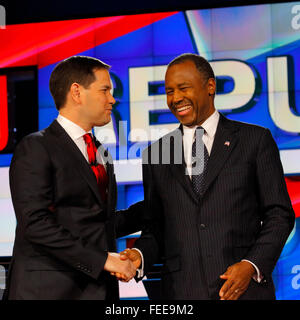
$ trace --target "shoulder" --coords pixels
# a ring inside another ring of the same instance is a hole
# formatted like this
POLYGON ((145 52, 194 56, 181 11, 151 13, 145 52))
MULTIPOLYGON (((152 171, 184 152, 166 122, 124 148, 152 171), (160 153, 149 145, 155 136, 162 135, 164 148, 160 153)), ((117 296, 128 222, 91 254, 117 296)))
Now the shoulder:
POLYGON ((27 146, 38 145, 43 144, 44 139, 45 140, 46 131, 45 129, 43 130, 29 134, 21 139, 22 140, 18 143, 18 147, 23 146, 27 146))
POLYGON ((223 116, 222 122, 225 124, 223 125, 229 127, 235 131, 241 136, 246 139, 256 139, 261 140, 259 139, 265 136, 272 136, 270 131, 269 129, 259 125, 233 120, 228 119, 224 117, 223 116))
MULTIPOLYGON (((146 157, 151 151, 155 152, 160 151, 161 153, 163 147, 168 147, 171 143, 173 144, 177 144, 181 145, 182 143, 182 131, 178 128, 174 130, 163 136, 157 140, 153 142, 147 147, 144 149, 143 153, 143 157, 146 157)), ((167 150, 169 149, 164 149, 167 150)))
POLYGON ((17 158, 30 158, 41 159, 48 158, 47 143, 45 138, 47 134, 47 129, 45 129, 40 131, 32 133, 22 138, 20 142, 17 145, 14 151, 14 155, 12 161, 12 162, 17 158))
POLYGON ((58 123, 54 120, 48 127, 39 131, 31 133, 21 139, 21 140, 18 144, 18 146, 24 146, 41 145, 45 145, 47 144, 46 140, 51 136, 59 134, 59 129, 61 129, 58 123))
POLYGON ((149 149, 154 148, 159 145, 166 144, 168 144, 175 139, 180 138, 178 139, 182 139, 182 132, 180 128, 178 128, 172 131, 167 134, 166 134, 157 140, 151 143, 145 150, 145 151, 149 149))
POLYGON ((271 149, 278 150, 276 142, 272 135, 271 131, 267 128, 254 124, 231 120, 225 118, 226 125, 230 126, 233 130, 239 139, 240 143, 246 147, 250 150, 250 149, 254 148, 255 152, 259 153, 262 149, 271 149))
POLYGON ((251 131, 261 133, 262 133, 269 129, 262 126, 245 122, 234 120, 233 120, 226 118, 223 116, 225 122, 231 126, 244 131, 251 131))

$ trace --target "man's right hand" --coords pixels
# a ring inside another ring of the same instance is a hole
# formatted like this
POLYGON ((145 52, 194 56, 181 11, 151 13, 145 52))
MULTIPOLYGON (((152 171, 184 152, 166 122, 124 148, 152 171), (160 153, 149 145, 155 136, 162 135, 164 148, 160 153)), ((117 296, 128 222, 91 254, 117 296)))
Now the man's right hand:
POLYGON ((104 266, 104 269, 112 274, 118 274, 122 280, 127 282, 132 279, 135 275, 136 273, 136 269, 135 264, 130 260, 132 259, 125 258, 127 259, 122 259, 119 254, 115 253, 110 253, 109 251, 108 256, 106 262, 104 266))
POLYGON ((136 268, 137 270, 140 267, 142 260, 140 253, 137 250, 133 249, 126 249, 120 253, 120 259, 125 260, 128 258, 130 259, 136 268))
MULTIPOLYGON (((136 269, 137 269, 140 267, 142 260, 140 253, 137 250, 133 249, 126 249, 120 253, 120 259, 123 261, 129 260, 132 262, 136 269)), ((123 281, 124 281, 124 276, 122 273, 118 272, 111 272, 111 275, 116 276, 117 279, 123 281)))

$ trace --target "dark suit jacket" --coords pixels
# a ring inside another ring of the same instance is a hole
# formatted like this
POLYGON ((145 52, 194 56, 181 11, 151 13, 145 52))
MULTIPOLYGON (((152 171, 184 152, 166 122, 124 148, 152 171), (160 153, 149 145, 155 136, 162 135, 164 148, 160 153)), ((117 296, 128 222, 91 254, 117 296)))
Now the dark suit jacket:
POLYGON ((205 190, 202 196, 198 196, 194 193, 190 178, 185 172, 185 164, 178 164, 178 154, 183 160, 182 143, 182 132, 180 128, 151 145, 143 154, 143 175, 146 211, 145 218, 147 227, 135 245, 143 252, 146 273, 159 256, 164 262, 162 281, 163 298, 172 299, 219 299, 218 292, 225 281, 218 278, 231 265, 244 259, 248 259, 256 265, 264 276, 264 281, 260 284, 251 279, 249 288, 240 299, 275 299, 275 294, 271 274, 287 238, 294 225, 294 214, 287 191, 278 150, 269 130, 261 127, 229 120, 221 115, 206 172, 205 190), (171 164, 163 164, 169 157, 171 164))
MULTIPOLYGON (((108 251, 116 251, 115 238, 139 230, 139 214, 142 207, 142 202, 137 204, 122 212, 115 213, 117 189, 112 161, 107 162, 107 173, 109 178, 108 197, 107 203, 102 203, 96 179, 88 163, 78 148, 58 122, 54 121, 48 128, 25 137, 17 146, 10 167, 10 184, 12 198, 17 220, 16 234, 12 260, 10 265, 7 289, 3 299, 118 299, 118 285, 116 279, 103 270, 108 251)), ((101 145, 98 149, 104 156, 105 151, 101 145)))

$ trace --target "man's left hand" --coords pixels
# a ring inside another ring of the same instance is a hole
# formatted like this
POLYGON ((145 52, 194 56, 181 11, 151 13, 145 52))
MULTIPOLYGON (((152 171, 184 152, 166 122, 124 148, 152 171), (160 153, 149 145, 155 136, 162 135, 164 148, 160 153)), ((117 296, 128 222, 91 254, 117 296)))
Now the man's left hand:
POLYGON ((225 273, 220 276, 220 278, 226 280, 221 289, 219 293, 221 300, 237 300, 247 289, 251 280, 252 276, 254 275, 255 271, 254 267, 248 261, 242 261, 228 267, 225 273))

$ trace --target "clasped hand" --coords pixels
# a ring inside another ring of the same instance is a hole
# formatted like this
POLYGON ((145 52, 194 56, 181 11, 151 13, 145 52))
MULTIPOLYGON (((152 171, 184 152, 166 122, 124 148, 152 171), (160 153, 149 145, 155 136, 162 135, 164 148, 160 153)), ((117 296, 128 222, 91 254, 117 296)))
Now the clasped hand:
POLYGON ((130 281, 136 274, 136 271, 139 267, 141 263, 141 258, 139 252, 135 250, 127 249, 120 253, 121 254, 115 253, 109 253, 106 262, 104 266, 104 270, 109 271, 111 275, 116 276, 117 279, 126 282, 130 281))

